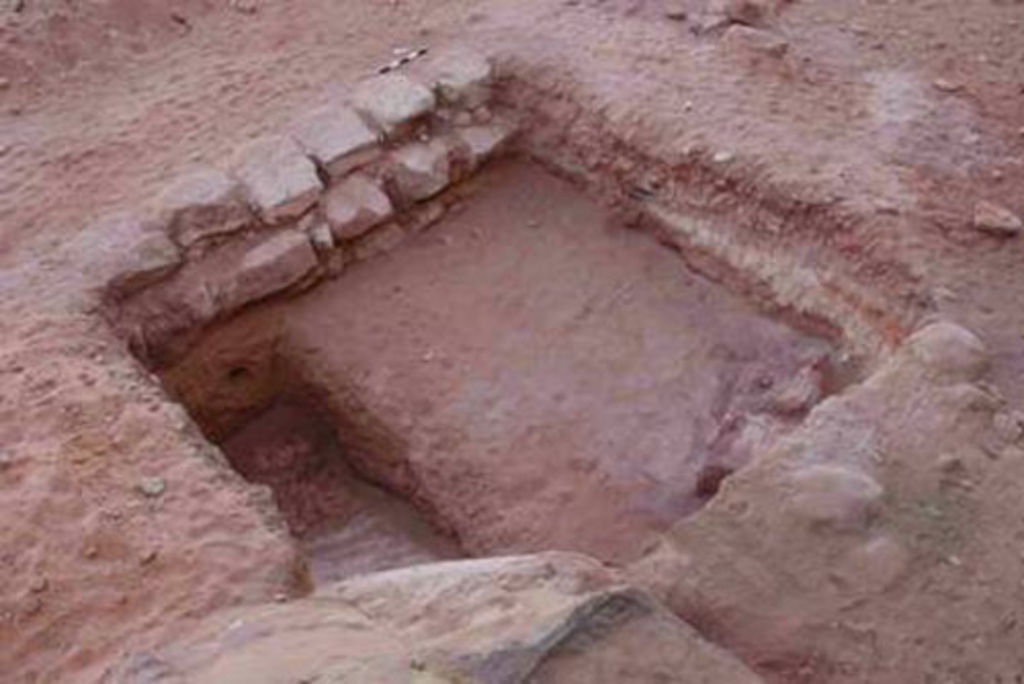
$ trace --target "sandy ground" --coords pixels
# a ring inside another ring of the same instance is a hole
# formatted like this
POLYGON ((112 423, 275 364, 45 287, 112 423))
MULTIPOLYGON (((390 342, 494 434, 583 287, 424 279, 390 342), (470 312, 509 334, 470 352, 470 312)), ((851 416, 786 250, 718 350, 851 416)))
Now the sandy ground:
MULTIPOLYGON (((802 235, 864 266, 859 276, 901 306, 912 296, 926 314, 945 312, 980 334, 994 354, 990 382, 1016 406, 1024 399, 1024 310, 1017 305, 1024 278, 1018 266, 1024 243, 980 234, 970 226, 975 204, 985 198, 1024 216, 1023 4, 940 1, 929 3, 789 2, 763 28, 789 44, 782 60, 714 31, 696 36, 693 22, 665 18, 666 1, 447 0, 259 2, 253 15, 213 2, 25 3, 0 6, 0 265, 4 266, 2 447, 3 571, 12 578, 0 602, 0 662, 14 682, 67 680, 111 655, 118 640, 231 603, 267 601, 294 588, 292 547, 267 495, 254 504, 252 491, 199 459, 178 460, 182 453, 204 449, 198 433, 188 443, 160 427, 176 409, 150 387, 143 371, 112 351, 118 344, 96 322, 48 317, 53 298, 78 282, 46 261, 52 251, 102 212, 146 202, 169 176, 198 162, 219 163, 245 138, 279 128, 344 83, 391 59, 394 48, 462 40, 482 45, 540 87, 553 106, 571 97, 602 113, 631 144, 671 160, 699 153, 722 160, 728 191, 741 201, 753 195, 798 204, 802 235), (154 502, 138 491, 139 482, 154 472, 164 473, 169 496, 154 502), (886 260, 899 263, 899 283, 891 271, 874 267, 886 260)), ((983 510, 973 538, 1001 540, 1014 530, 1000 520, 1014 512, 1012 480, 988 477, 964 492, 962 511, 983 510)), ((942 676, 957 682, 981 681, 986 667, 942 640, 952 627, 920 648, 950 657, 942 676)), ((993 616, 982 569, 962 578, 956 595, 988 617, 993 616)), ((1003 555, 999 577, 1015 572, 1003 555)), ((702 3, 679 2, 694 14, 702 3)))

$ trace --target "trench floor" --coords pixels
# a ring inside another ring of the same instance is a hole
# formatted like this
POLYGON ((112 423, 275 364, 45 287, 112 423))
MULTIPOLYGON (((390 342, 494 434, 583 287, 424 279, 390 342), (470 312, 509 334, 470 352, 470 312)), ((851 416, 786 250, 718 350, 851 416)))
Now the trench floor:
POLYGON ((766 419, 779 392, 828 352, 826 345, 756 311, 749 303, 686 268, 680 258, 648 237, 618 225, 601 207, 566 182, 525 161, 510 160, 482 172, 473 195, 436 226, 387 255, 361 264, 284 308, 279 353, 301 369, 322 396, 340 393, 373 423, 366 430, 399 435, 386 459, 407 464, 416 492, 473 555, 552 549, 579 550, 613 562, 633 558, 674 520, 702 505, 695 486, 702 466, 723 451, 747 449, 777 433, 786 420, 766 419))

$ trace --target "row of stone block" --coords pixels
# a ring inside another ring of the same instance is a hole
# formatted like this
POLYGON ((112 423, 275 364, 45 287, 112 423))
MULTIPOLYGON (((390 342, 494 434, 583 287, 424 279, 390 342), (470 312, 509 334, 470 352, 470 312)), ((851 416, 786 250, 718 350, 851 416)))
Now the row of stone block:
POLYGON ((303 286, 354 258, 362 258, 393 246, 404 235, 438 218, 443 209, 433 198, 477 169, 510 138, 512 127, 495 119, 488 109, 493 71, 486 59, 463 51, 443 53, 408 76, 399 73, 375 77, 355 86, 348 104, 314 110, 282 134, 251 141, 224 167, 196 170, 170 184, 145 213, 134 248, 122 257, 117 275, 109 280, 108 294, 120 302, 121 315, 157 321, 162 310, 176 310, 162 325, 200 326, 275 293, 303 286))

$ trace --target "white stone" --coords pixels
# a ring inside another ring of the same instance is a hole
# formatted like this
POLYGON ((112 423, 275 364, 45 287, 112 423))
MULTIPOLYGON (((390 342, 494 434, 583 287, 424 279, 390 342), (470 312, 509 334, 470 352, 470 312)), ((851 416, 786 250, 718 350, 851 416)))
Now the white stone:
POLYGON ((870 514, 883 493, 881 486, 873 479, 862 472, 838 465, 817 465, 800 470, 792 475, 791 482, 794 487, 793 497, 790 504, 796 514, 810 522, 827 524, 842 528, 860 528, 866 525, 870 514))
POLYGON ((316 111, 304 118, 295 128, 295 137, 306 152, 324 168, 332 179, 338 179, 353 170, 373 161, 380 155, 381 150, 378 137, 355 111, 347 107, 329 106, 316 111))
POLYGON ((324 214, 331 231, 336 239, 343 240, 355 238, 390 218, 394 212, 391 201, 377 183, 362 174, 355 174, 331 187, 322 200, 324 214))
POLYGON ((785 39, 768 31, 740 24, 734 24, 727 29, 723 37, 722 44, 733 51, 757 53, 780 59, 788 52, 789 44, 785 39))
POLYGON ((422 201, 440 193, 451 181, 450 147, 442 140, 434 140, 427 143, 413 143, 393 153, 391 167, 393 180, 400 197, 406 201, 422 201))
POLYGON ((318 253, 325 254, 330 253, 336 246, 333 235, 329 226, 324 222, 317 222, 309 229, 308 234, 311 242, 314 248, 318 253))
POLYGON ((215 286, 217 303, 222 314, 289 288, 303 281, 318 267, 319 263, 310 241, 305 233, 295 230, 285 230, 248 249, 238 261, 234 269, 226 273, 215 286))
POLYGON ((398 132, 412 122, 432 111, 436 104, 435 95, 426 87, 400 74, 387 74, 364 81, 357 86, 353 96, 353 104, 358 111, 371 119, 385 134, 392 135, 398 132))
POLYGON ((322 188, 315 166, 298 145, 290 138, 274 136, 255 140, 240 151, 233 168, 244 186, 249 199, 265 222, 274 224, 298 217, 314 204, 322 188))
POLYGON ((489 101, 491 94, 491 87, 493 79, 493 67, 487 58, 477 52, 464 48, 452 48, 440 53, 432 59, 427 69, 440 97, 445 103, 462 107, 473 108, 483 105, 489 101))
POLYGON ((879 536, 851 550, 840 562, 839 574, 846 583, 859 591, 880 592, 888 588, 904 574, 908 568, 911 560, 909 552, 902 544, 887 536, 879 536))
POLYGON ((988 201, 982 201, 977 203, 974 214, 974 225, 977 230, 1001 236, 1017 236, 1024 228, 1024 222, 1008 209, 988 201))
POLYGON ((940 321, 931 324, 914 333, 905 341, 904 346, 912 357, 935 372, 953 379, 973 380, 981 376, 988 367, 989 357, 984 344, 973 333, 958 325, 947 321, 940 321))
POLYGON ((235 232, 252 222, 253 217, 244 199, 244 193, 239 182, 221 171, 211 168, 198 169, 179 178, 161 193, 157 201, 157 209, 169 236, 178 244, 186 248, 204 238, 235 232))

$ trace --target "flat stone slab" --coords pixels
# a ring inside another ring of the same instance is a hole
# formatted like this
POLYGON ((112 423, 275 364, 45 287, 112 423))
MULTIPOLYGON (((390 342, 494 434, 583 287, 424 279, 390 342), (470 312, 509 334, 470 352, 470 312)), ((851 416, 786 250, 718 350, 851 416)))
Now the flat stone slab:
POLYGON ((431 112, 436 105, 436 98, 429 88, 400 74, 387 74, 366 80, 358 84, 352 97, 353 104, 357 110, 372 120, 386 135, 394 134, 415 120, 431 112))
POLYGON ((339 240, 348 240, 359 236, 390 218, 395 213, 391 201, 377 183, 364 175, 357 173, 331 187, 322 199, 324 215, 334 237, 339 240))
POLYGON ((426 143, 413 143, 402 148, 393 153, 390 166, 393 182, 401 199, 410 202, 422 201, 439 193, 451 183, 451 149, 445 140, 436 139, 426 143))
POLYGON ((691 684, 762 684, 762 680, 734 657, 704 640, 692 627, 673 616, 646 593, 617 583, 596 561, 574 554, 548 553, 536 555, 438 563, 360 576, 329 586, 311 598, 282 604, 240 607, 209 616, 176 641, 161 644, 159 650, 134 654, 119 662, 112 675, 116 682, 149 682, 171 672, 181 682, 320 681, 384 684, 497 684, 529 681, 538 684, 608 684, 682 681, 691 684))
POLYGON ((295 137, 305 151, 323 167, 332 179, 339 179, 351 171, 376 159, 381 152, 378 136, 353 109, 342 106, 328 106, 314 112, 306 117, 295 126, 295 137))
POLYGON ((272 136, 258 139, 250 143, 239 152, 233 166, 236 175, 244 186, 249 200, 265 222, 275 224, 298 217, 314 204, 323 188, 314 164, 294 140, 281 136, 272 136))
POLYGON ((285 230, 248 249, 233 263, 225 264, 224 271, 213 282, 214 296, 221 314, 236 310, 247 304, 260 300, 300 283, 318 267, 319 263, 309 237, 303 232, 296 230, 285 230))
POLYGON ((186 248, 205 238, 232 233, 252 222, 253 216, 245 201, 244 191, 239 181, 214 168, 202 168, 191 172, 173 181, 157 200, 157 210, 168 234, 176 243, 186 248))

